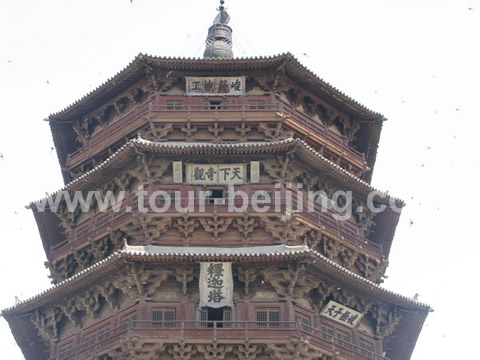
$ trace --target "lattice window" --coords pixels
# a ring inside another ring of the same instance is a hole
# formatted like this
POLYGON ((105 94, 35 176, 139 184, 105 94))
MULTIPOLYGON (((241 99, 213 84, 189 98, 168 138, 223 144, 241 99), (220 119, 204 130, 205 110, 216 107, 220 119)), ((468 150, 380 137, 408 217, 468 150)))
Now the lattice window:
POLYGON ((133 312, 126 315, 125 315, 121 318, 119 330, 121 331, 126 330, 129 326, 133 327, 137 317, 135 312, 133 312))
POLYGON ((223 309, 223 318, 224 324, 223 322, 223 327, 227 328, 231 328, 233 325, 233 323, 229 322, 233 320, 233 313, 231 309, 223 309))
POLYGON ((322 324, 320 329, 321 331, 321 337, 326 340, 329 341, 333 341, 335 332, 333 327, 328 325, 322 324))
POLYGON ((349 349, 352 347, 351 342, 351 335, 348 333, 344 331, 337 329, 336 330, 336 343, 341 346, 349 349))
POLYGON ((81 349, 86 349, 95 344, 95 331, 94 331, 92 332, 91 332, 82 336, 81 349))
POLYGON ((374 354, 374 344, 364 339, 360 339, 359 342, 360 354, 369 358, 373 358, 374 354))
POLYGON ((199 325, 201 327, 208 327, 208 322, 207 324, 208 318, 208 310, 205 308, 203 308, 198 310, 198 319, 201 321, 199 325))
POLYGON ((280 309, 278 308, 257 308, 256 313, 257 327, 280 327, 280 309))
POLYGON ((60 345, 58 353, 59 353, 58 358, 60 360, 66 359, 71 356, 73 355, 73 349, 74 341, 72 340, 70 341, 69 341, 60 345))
POLYGON ((308 332, 311 332, 312 330, 312 326, 311 328, 312 323, 311 321, 311 317, 302 313, 296 312, 295 315, 295 322, 297 323, 299 327, 308 332))
POLYGON ((106 325, 97 330, 97 341, 99 342, 104 340, 110 337, 111 335, 111 327, 110 325, 106 325))
POLYGON ((156 308, 152 309, 152 326, 155 327, 175 327, 176 313, 176 309, 174 308, 156 308))

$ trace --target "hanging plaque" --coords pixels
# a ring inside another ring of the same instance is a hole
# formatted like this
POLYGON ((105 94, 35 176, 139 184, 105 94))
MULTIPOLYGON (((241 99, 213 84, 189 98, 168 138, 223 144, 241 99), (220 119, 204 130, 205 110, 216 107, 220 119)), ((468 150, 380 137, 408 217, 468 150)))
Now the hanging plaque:
POLYGON ((186 85, 187 95, 191 95, 206 96, 213 95, 234 96, 245 95, 245 76, 237 76, 235 77, 186 77, 186 85))
POLYGON ((327 317, 345 325, 349 327, 353 327, 356 326, 363 316, 363 314, 341 304, 331 300, 323 309, 320 314, 327 317))
POLYGON ((200 291, 200 301, 199 306, 202 307, 208 306, 214 308, 220 308, 226 306, 233 307, 233 283, 231 263, 229 262, 207 262, 203 263, 200 263, 200 279, 199 283, 200 291))
POLYGON ((187 184, 241 184, 245 183, 245 178, 246 172, 245 170, 246 164, 187 164, 186 171, 187 169, 187 184))

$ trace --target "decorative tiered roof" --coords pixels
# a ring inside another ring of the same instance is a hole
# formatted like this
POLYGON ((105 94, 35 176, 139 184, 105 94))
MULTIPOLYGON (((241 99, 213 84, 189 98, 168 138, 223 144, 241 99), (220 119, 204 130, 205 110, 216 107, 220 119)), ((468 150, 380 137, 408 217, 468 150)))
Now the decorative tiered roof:
MULTIPOLYGON (((356 177, 336 164, 324 157, 309 146, 303 140, 290 138, 285 140, 266 142, 251 142, 226 144, 195 142, 157 142, 138 138, 129 141, 102 163, 49 196, 53 199, 60 191, 83 191, 91 189, 105 179, 105 176, 113 175, 119 169, 135 161, 139 151, 144 151, 170 155, 251 155, 274 154, 293 151, 297 158, 310 166, 327 174, 346 189, 350 189, 365 196, 372 192, 379 194, 375 199, 378 203, 388 205, 392 202, 398 207, 404 207, 403 201, 375 188, 366 182, 356 177)), ((382 244, 384 257, 388 258, 394 235, 394 231, 399 219, 399 213, 388 209, 377 215, 376 223, 379 230, 377 242, 382 244)), ((35 205, 48 199, 44 198, 33 202, 29 206, 33 209, 45 250, 47 254, 51 245, 49 241, 49 228, 57 229, 56 217, 48 212, 37 212, 35 205)))
MULTIPOLYGON (((367 108, 323 80, 304 66, 290 53, 275 56, 228 59, 205 59, 158 57, 140 54, 125 68, 96 89, 92 91, 66 108, 49 116, 50 125, 61 168, 66 164, 69 147, 76 137, 72 129, 72 122, 84 116, 123 92, 145 77, 145 73, 155 70, 167 72, 172 71, 198 73, 227 73, 232 72, 243 73, 259 71, 277 71, 280 67, 285 75, 300 86, 311 91, 333 107, 363 122, 367 122, 371 124, 358 140, 367 143, 365 155, 368 167, 373 170, 376 158, 378 144, 384 118, 383 115, 367 108)), ((366 181, 370 180, 371 172, 367 174, 366 181)))
POLYGON ((188 262, 216 261, 255 262, 271 262, 291 260, 309 260, 313 267, 320 269, 333 277, 346 283, 371 295, 379 296, 383 300, 389 301, 395 304, 426 312, 432 311, 428 305, 386 289, 381 286, 358 275, 343 267, 305 245, 298 246, 282 245, 238 247, 200 247, 190 246, 186 247, 149 245, 145 246, 130 246, 126 242, 124 248, 114 253, 107 258, 44 291, 39 294, 2 311, 3 315, 25 312, 31 309, 48 304, 56 298, 77 290, 87 285, 94 279, 99 279, 111 274, 121 266, 130 261, 163 262, 175 261, 188 262))
POLYGON ((124 248, 114 253, 105 259, 31 298, 21 302, 14 306, 3 310, 1 315, 9 319, 16 317, 17 321, 11 323, 12 329, 16 335, 17 342, 25 345, 25 354, 32 358, 36 358, 31 349, 46 349, 44 344, 32 329, 29 317, 21 316, 29 311, 52 303, 88 287, 94 282, 114 274, 127 264, 133 261, 139 262, 160 263, 173 261, 178 262, 222 261, 245 263, 260 263, 286 261, 302 261, 310 268, 327 275, 329 279, 360 293, 402 307, 404 310, 399 320, 395 341, 391 348, 392 354, 396 354, 397 358, 408 359, 412 352, 425 319, 429 312, 433 311, 428 305, 390 291, 346 269, 305 245, 301 246, 276 245, 266 246, 233 248, 221 247, 179 247, 157 246, 129 246, 126 242, 124 248))
MULTIPOLYGON (((293 150, 296 155, 305 162, 329 174, 346 186, 353 187, 353 189, 363 194, 367 194, 373 191, 377 192, 379 197, 375 199, 382 203, 388 204, 391 199, 397 206, 401 207, 405 205, 403 200, 394 197, 372 186, 323 156, 306 144, 303 140, 291 138, 283 140, 264 142, 213 143, 197 142, 159 142, 147 140, 139 137, 129 141, 104 161, 91 170, 72 181, 56 192, 48 195, 53 198, 59 191, 74 191, 87 189, 104 178, 106 174, 130 163, 137 157, 137 150, 159 153, 169 155, 218 155, 245 154, 249 155, 258 154, 273 154, 293 150)), ((32 208, 37 203, 48 198, 43 198, 31 203, 32 208)))
POLYGON ((54 123, 70 121, 95 109, 131 86, 145 76, 145 70, 152 66, 156 69, 170 71, 197 72, 242 72, 268 70, 277 70, 280 65, 285 71, 286 75, 299 84, 304 86, 319 95, 323 95, 334 105, 349 114, 356 115, 362 120, 385 120, 383 115, 366 107, 322 79, 299 62, 292 53, 287 53, 271 56, 250 57, 230 59, 208 59, 160 57, 141 53, 127 66, 104 83, 61 111, 51 114, 48 119, 54 123))
MULTIPOLYGON (((267 141, 260 140, 230 143, 206 142, 183 142, 175 138, 162 142, 132 137, 138 127, 112 145, 104 143, 93 152, 90 147, 88 157, 108 148, 108 157, 85 173, 84 167, 73 175, 78 177, 71 182, 65 168, 86 165, 81 157, 77 164, 65 166, 72 151, 83 151, 88 148, 83 138, 75 145, 76 137, 73 125, 93 111, 100 108, 150 75, 156 91, 150 90, 150 95, 135 102, 137 107, 151 106, 154 98, 163 91, 157 86, 153 74, 169 76, 174 71, 174 79, 196 76, 241 76, 245 79, 253 72, 266 72, 287 78, 289 86, 303 88, 329 106, 361 124, 356 141, 361 143, 365 158, 360 166, 361 170, 373 170, 379 138, 384 117, 358 103, 321 79, 302 65, 289 53, 271 57, 233 59, 232 44, 232 30, 228 25, 230 18, 221 0, 218 14, 208 32, 204 59, 164 58, 140 54, 124 69, 102 85, 62 111, 49 116, 50 125, 66 184, 61 190, 31 204, 48 259, 55 258, 51 251, 54 245, 62 250, 81 250, 81 241, 95 242, 94 237, 87 238, 88 231, 77 237, 80 226, 62 223, 69 233, 65 239, 58 227, 60 219, 50 211, 41 211, 40 203, 45 203, 61 192, 90 191, 123 172, 127 173, 130 164, 143 159, 146 153, 158 154, 172 168, 191 158, 241 158, 243 162, 251 160, 250 170, 255 162, 259 173, 259 160, 277 157, 298 160, 302 171, 306 164, 319 179, 323 174, 337 186, 351 191, 359 198, 365 199, 374 191, 376 203, 404 207, 404 202, 370 186, 371 172, 361 179, 340 166, 323 155, 298 138, 284 136, 285 140, 267 141), (75 148, 82 141, 83 148, 75 148), (70 233, 75 233, 75 243, 70 233)), ((375 226, 368 238, 362 231, 360 242, 338 251, 339 258, 363 249, 372 241, 380 252, 365 252, 364 277, 355 273, 356 268, 348 261, 338 261, 325 250, 329 245, 326 238, 320 247, 319 238, 328 236, 322 219, 301 220, 320 234, 315 243, 303 237, 303 245, 287 245, 302 243, 301 237, 280 241, 283 245, 241 246, 221 246, 217 243, 206 242, 204 246, 192 246, 175 240, 176 246, 168 246, 168 233, 157 232, 148 237, 148 243, 161 245, 128 245, 127 238, 138 244, 135 231, 129 235, 119 232, 114 244, 71 272, 64 270, 65 275, 55 280, 59 282, 41 293, 2 311, 2 315, 8 320, 17 342, 28 359, 39 359, 50 352, 59 358, 58 343, 49 349, 58 339, 42 342, 39 324, 32 320, 48 307, 52 309, 54 324, 57 304, 76 298, 82 293, 100 286, 101 292, 117 278, 128 286, 128 280, 135 279, 140 296, 144 296, 136 270, 147 272, 153 269, 167 275, 166 269, 174 263, 173 273, 181 266, 192 272, 204 262, 234 262, 238 272, 245 263, 259 270, 274 289, 275 282, 268 279, 266 268, 271 267, 275 275, 284 271, 286 264, 295 266, 295 279, 300 276, 324 282, 330 288, 351 293, 353 301, 370 301, 374 310, 382 306, 393 329, 386 331, 382 349, 395 359, 409 358, 430 307, 411 298, 400 295, 384 288, 369 279, 377 281, 384 272, 395 230, 400 214, 388 208, 375 216, 375 226), (372 277, 367 274, 368 261, 380 270, 380 276, 372 277), (136 271, 128 272, 133 263, 136 271), (388 343, 395 336, 395 341, 388 343)), ((106 215, 104 222, 99 222, 97 237, 104 236, 104 228, 113 224, 113 220, 106 215)), ((286 94, 267 83, 265 94, 271 95, 274 91, 277 100, 286 94)), ((103 121, 102 126, 124 121, 127 111, 120 110, 118 119, 103 121)), ((374 334, 378 335, 381 322, 379 313, 372 313, 372 318, 378 320, 374 334)), ((338 231, 333 236, 335 241, 349 240, 338 231)), ((84 338, 82 326, 75 330, 77 339, 84 338)), ((184 214, 179 212, 166 218, 167 222, 184 214)), ((305 214, 296 212, 290 217, 295 220, 305 214)), ((278 300, 286 297, 288 293, 278 292, 278 300)), ((288 300, 297 305, 292 291, 288 300)), ((342 150, 353 150, 350 141, 342 150)), ((320 291, 321 287, 318 282, 311 290, 320 291)), ((187 296, 187 280, 184 281, 184 295, 187 296)), ((181 181, 173 180, 179 187, 186 185, 181 181)), ((209 217, 218 215, 216 211, 204 215, 209 217)), ((261 220, 262 231, 269 228, 261 220)), ((125 294, 122 287, 121 293, 131 296, 127 287, 125 294)), ((296 284, 286 276, 285 281, 296 284)), ((274 173, 271 179, 279 180, 274 173)), ((310 289, 300 295, 310 294, 310 289)), ((86 311, 86 316, 95 316, 86 311)), ((173 169, 174 180, 177 174, 173 169)))

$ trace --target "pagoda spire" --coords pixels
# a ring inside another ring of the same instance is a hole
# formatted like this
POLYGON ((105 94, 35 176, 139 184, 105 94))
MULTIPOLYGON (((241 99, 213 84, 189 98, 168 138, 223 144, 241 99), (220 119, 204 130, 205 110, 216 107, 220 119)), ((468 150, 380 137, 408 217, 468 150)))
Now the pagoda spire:
POLYGON ((204 54, 204 58, 216 58, 231 59, 233 58, 232 43, 232 31, 231 27, 227 25, 230 21, 230 17, 224 6, 224 0, 221 0, 219 8, 217 9, 219 12, 215 18, 213 24, 209 29, 206 41, 206 48, 204 54))

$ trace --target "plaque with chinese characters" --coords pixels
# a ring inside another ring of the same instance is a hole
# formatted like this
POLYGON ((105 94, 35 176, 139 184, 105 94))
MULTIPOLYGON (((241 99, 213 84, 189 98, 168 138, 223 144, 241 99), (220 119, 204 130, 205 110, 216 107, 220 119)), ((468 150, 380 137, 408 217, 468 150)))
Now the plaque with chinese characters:
POLYGON ((246 173, 245 169, 247 164, 187 164, 186 171, 187 183, 192 184, 242 184, 246 182, 245 179, 246 173))
POLYGON ((210 95, 238 96, 245 94, 245 76, 239 76, 237 77, 186 77, 186 85, 187 95, 209 96, 210 95))
POLYGON ((227 262, 207 262, 203 263, 200 263, 200 279, 199 283, 200 291, 200 301, 199 306, 202 307, 206 306, 214 308, 218 308, 226 306, 233 307, 233 283, 231 263, 227 262))
POLYGON ((338 303, 334 301, 329 301, 329 303, 322 309, 321 314, 322 315, 345 325, 349 327, 355 327, 363 316, 363 314, 345 306, 338 303))

